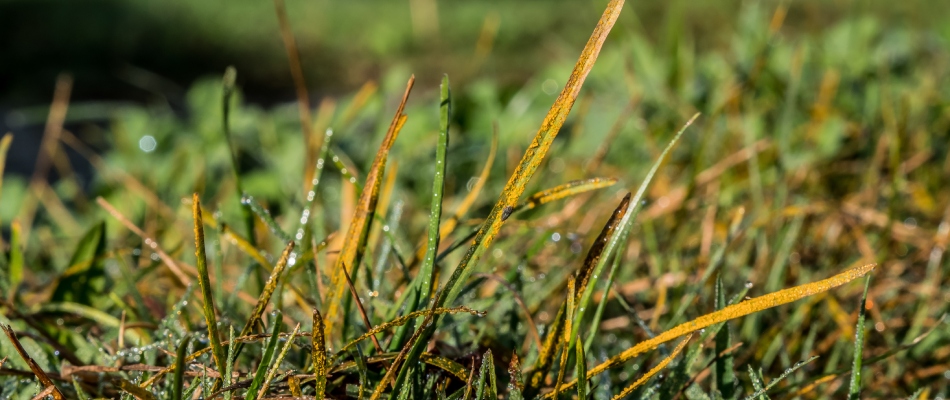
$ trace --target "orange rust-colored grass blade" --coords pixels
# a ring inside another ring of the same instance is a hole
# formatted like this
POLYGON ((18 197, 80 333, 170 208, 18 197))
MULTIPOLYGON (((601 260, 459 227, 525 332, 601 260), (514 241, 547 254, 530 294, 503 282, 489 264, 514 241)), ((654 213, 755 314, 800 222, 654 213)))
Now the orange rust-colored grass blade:
POLYGON ((343 242, 343 246, 333 268, 330 272, 332 286, 328 301, 329 305, 325 318, 326 336, 330 340, 345 288, 343 269, 345 265, 357 267, 365 247, 369 230, 369 226, 373 218, 377 204, 381 180, 385 167, 388 154, 406 119, 403 112, 415 79, 413 75, 409 80, 402 99, 393 119, 367 175, 366 181, 355 212, 343 242))
MULTIPOLYGON (((619 365, 641 354, 678 337, 703 329, 712 325, 799 300, 835 288, 865 275, 875 268, 876 264, 869 264, 847 270, 839 274, 823 280, 778 291, 735 304, 685 323, 681 324, 650 339, 639 343, 593 368, 588 371, 588 379, 608 369, 619 365)), ((575 381, 566 384, 560 388, 561 392, 576 385, 575 381)))
POLYGON ((685 339, 681 341, 669 356, 665 358, 653 368, 633 383, 625 388, 617 395, 612 398, 614 400, 619 400, 624 398, 634 391, 638 387, 644 384, 651 378, 661 371, 684 349, 686 344, 690 341, 692 334, 689 334, 685 339))
POLYGON ((46 388, 54 388, 50 394, 56 399, 59 400, 65 399, 63 395, 48 376, 24 349, 10 326, 4 325, 0 325, 15 348, 17 352, 26 363, 37 378, 46 388))
POLYGON ((451 277, 437 303, 439 307, 452 302, 484 250, 488 248, 504 222, 505 218, 517 204, 527 184, 533 176, 567 118, 584 82, 594 63, 607 36, 617 19, 624 3, 624 0, 612 0, 608 5, 582 52, 566 84, 545 118, 532 142, 506 184, 497 202, 477 234, 473 244, 451 277))

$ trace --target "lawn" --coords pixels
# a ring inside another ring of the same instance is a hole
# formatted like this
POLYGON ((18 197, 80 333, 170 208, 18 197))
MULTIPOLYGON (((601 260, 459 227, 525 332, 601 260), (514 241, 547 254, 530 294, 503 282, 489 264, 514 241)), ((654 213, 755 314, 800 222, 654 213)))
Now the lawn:
MULTIPOLYGON (((947 398, 950 394, 949 263, 944 253, 950 237, 950 48, 940 4, 906 3, 723 2, 705 12, 686 3, 588 3, 574 14, 556 1, 536 20, 491 3, 466 4, 432 28, 411 12, 343 6, 325 24, 358 25, 345 18, 385 11, 403 21, 391 32, 333 32, 287 5, 291 16, 278 25, 271 3, 240 6, 204 27, 223 36, 241 36, 227 24, 265 13, 275 28, 252 27, 285 72, 283 93, 270 98, 253 93, 273 66, 229 68, 194 82, 175 102, 163 97, 120 104, 73 96, 84 75, 59 74, 49 107, 14 109, 24 121, 46 120, 30 174, 4 173, 0 186, 0 325, 0 398, 365 398, 369 399, 612 398, 684 399, 947 398), (351 74, 312 71, 314 38, 371 60, 351 74), (548 56, 519 50, 531 31, 546 39, 548 56), (321 73, 342 77, 338 87, 322 86, 321 73), (660 22, 650 10, 665 9, 660 22), (452 47, 477 37, 466 49, 452 47), (540 65, 529 72, 515 64, 540 65)), ((0 142, 0 166, 23 155, 10 150, 24 135, 13 128, 0 142)), ((208 5, 179 5, 182 15, 200 19, 208 5)), ((427 0, 403 3, 426 10, 427 0)))

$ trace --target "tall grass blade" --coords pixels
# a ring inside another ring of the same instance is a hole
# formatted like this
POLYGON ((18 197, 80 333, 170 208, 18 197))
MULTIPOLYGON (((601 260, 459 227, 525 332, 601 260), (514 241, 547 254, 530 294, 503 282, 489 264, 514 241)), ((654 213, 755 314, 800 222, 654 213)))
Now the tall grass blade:
MULTIPOLYGON (((588 379, 610 368, 620 365, 629 360, 675 338, 697 331, 718 323, 745 316, 760 311, 796 301, 835 288, 867 274, 875 268, 876 264, 870 264, 850 269, 826 279, 778 291, 735 304, 680 325, 664 332, 651 339, 639 343, 589 370, 588 379)), ((574 386, 577 382, 571 382, 564 385, 561 389, 568 389, 574 386)))
POLYGON ((182 398, 184 382, 185 360, 187 356, 187 348, 191 341, 191 336, 186 336, 181 342, 178 347, 176 355, 176 369, 173 376, 172 387, 172 400, 181 400, 182 398))
POLYGON ((436 153, 435 175, 433 181, 433 195, 430 208, 430 214, 428 224, 428 238, 426 254, 417 278, 418 282, 420 299, 419 304, 426 305, 431 297, 433 287, 435 258, 438 252, 440 237, 440 224, 442 213, 442 206, 444 186, 444 178, 446 167, 446 153, 448 142, 449 119, 451 111, 451 103, 448 76, 444 75, 442 81, 440 91, 440 106, 439 110, 440 120, 439 138, 436 153))
POLYGON ((533 398, 539 391, 553 363, 553 359, 557 352, 557 346, 562 338, 565 325, 565 319, 566 303, 560 307, 560 308, 549 328, 544 340, 543 345, 539 350, 537 359, 532 369, 529 373, 524 392, 524 397, 529 399, 533 398))
MULTIPOLYGON (((230 114, 232 97, 234 93, 236 80, 237 70, 232 66, 228 66, 225 71, 222 82, 223 86, 222 99, 222 128, 225 141, 228 147, 232 170, 234 176, 236 192, 240 201, 241 197, 244 192, 242 180, 239 168, 239 163, 238 152, 232 137, 230 127, 230 114)), ((248 209, 241 209, 242 217, 246 232, 246 236, 252 245, 256 245, 253 217, 248 209)))
POLYGON ((204 316, 207 324, 208 334, 212 349, 212 354, 218 371, 225 371, 227 363, 224 350, 220 342, 220 338, 218 334, 216 315, 214 304, 214 298, 207 265, 207 259, 200 201, 198 194, 194 192, 193 197, 193 207, 194 229, 196 248, 196 255, 199 285, 201 290, 204 316))
POLYGON ((849 389, 849 400, 860 400, 862 372, 863 349, 865 338, 865 320, 867 297, 871 278, 869 275, 866 279, 865 286, 859 307, 854 346, 854 352, 849 389))
MULTIPOLYGON (((491 244, 505 220, 511 213, 540 164, 567 118, 585 80, 593 65, 608 34, 618 17, 623 5, 624 0, 611 0, 583 50, 566 84, 555 102, 552 106, 535 136, 486 219, 476 234, 471 246, 462 259, 433 303, 431 309, 443 307, 448 304, 452 304, 483 253, 491 244)), ((430 314, 413 335, 416 339, 404 365, 400 366, 396 364, 383 378, 383 382, 391 379, 392 371, 398 367, 400 377, 405 375, 404 369, 417 363, 423 347, 428 342, 435 330, 439 319, 430 314)), ((397 378, 397 383, 403 378, 397 378)))
POLYGON ((416 78, 412 75, 408 82, 403 97, 392 121, 367 175, 365 187, 360 197, 355 214, 345 236, 342 249, 331 272, 331 290, 327 299, 328 309, 325 318, 327 337, 332 339, 332 333, 342 299, 345 288, 343 273, 342 269, 347 265, 356 268, 360 263, 369 231, 369 226, 374 217, 379 190, 387 159, 390 150, 406 120, 403 111, 416 78))
POLYGON ((273 316, 274 322, 271 335, 266 345, 265 350, 256 371, 252 381, 246 392, 245 399, 256 399, 264 381, 266 374, 272 363, 277 344, 280 340, 280 331, 282 327, 282 315, 278 310, 273 316))
POLYGON ((534 194, 530 196, 511 211, 515 212, 525 210, 529 210, 544 204, 582 193, 609 187, 617 183, 617 179, 611 178, 596 177, 580 180, 572 181, 534 194))
MULTIPOLYGON (((615 211, 614 217, 619 217, 619 220, 611 219, 604 233, 607 245, 602 250, 595 253, 592 247, 592 253, 597 254, 595 260, 590 260, 591 255, 587 256, 593 265, 592 276, 601 276, 606 264, 610 257, 619 247, 621 243, 621 239, 631 227, 643 205, 642 200, 649 185, 668 154, 688 127, 697 119, 700 114, 696 114, 679 130, 654 163, 636 192, 632 199, 626 199, 626 209, 622 211, 615 211)), ((583 292, 577 294, 579 307, 571 334, 572 338, 576 336, 584 318, 594 290, 594 285, 584 284, 583 292)), ((603 246, 602 238, 599 238, 595 246, 603 246)))
POLYGON ((685 347, 692 337, 692 334, 690 334, 680 342, 670 355, 665 358, 645 374, 639 378, 633 383, 624 388, 619 394, 613 397, 613 400, 620 400, 627 396, 637 388, 641 386, 654 376, 664 369, 685 347))
MULTIPOLYGON (((576 281, 574 277, 569 277, 567 288, 567 297, 565 326, 562 337, 562 342, 559 346, 561 355, 556 382, 553 393, 553 398, 557 399, 559 389, 566 373, 566 368, 573 339, 570 335, 572 331, 572 322, 574 319, 574 311, 576 306, 574 293, 576 293, 576 281)), ((582 379, 579 375, 576 379, 582 379)))

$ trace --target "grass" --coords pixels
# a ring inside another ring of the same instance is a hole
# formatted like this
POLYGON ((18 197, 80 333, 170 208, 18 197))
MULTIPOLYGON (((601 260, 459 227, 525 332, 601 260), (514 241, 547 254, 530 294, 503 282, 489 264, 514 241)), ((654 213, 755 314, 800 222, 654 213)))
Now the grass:
MULTIPOLYGON (((7 335, 0 346, 0 396, 87 398, 519 398, 935 398, 948 396, 947 263, 943 255, 950 236, 950 136, 950 53, 923 30, 887 30, 878 20, 849 17, 811 37, 785 34, 786 4, 746 3, 739 9, 730 51, 702 49, 686 34, 660 47, 635 30, 613 29, 625 4, 611 0, 574 65, 557 63, 509 96, 488 80, 451 88, 446 76, 411 76, 400 70, 350 96, 265 110, 243 102, 232 71, 191 88, 187 117, 154 106, 117 109, 108 128, 65 129, 70 79, 60 80, 41 160, 59 179, 3 177, 0 219, 8 229, 0 272, 0 320, 7 335), (91 186, 78 181, 63 153, 69 149, 88 159, 98 173, 91 186), (106 129, 110 148, 96 152, 79 138, 106 129)), ((309 100, 290 21, 281 17, 284 42, 300 98, 309 100)))

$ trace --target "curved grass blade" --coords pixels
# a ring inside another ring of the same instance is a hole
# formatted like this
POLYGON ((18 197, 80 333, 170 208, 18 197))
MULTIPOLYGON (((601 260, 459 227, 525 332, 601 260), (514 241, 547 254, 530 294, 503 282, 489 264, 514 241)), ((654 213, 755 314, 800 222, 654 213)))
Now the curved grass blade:
POLYGON ((446 152, 448 144, 449 117, 451 112, 450 90, 448 76, 444 75, 442 80, 440 92, 440 126, 438 143, 436 153, 436 160, 435 175, 433 181, 432 199, 428 224, 428 238, 426 254, 417 278, 417 284, 420 288, 420 305, 427 305, 432 294, 433 286, 435 258, 438 251, 440 236, 440 223, 442 212, 442 204, 444 188, 444 178, 446 167, 446 152))
POLYGON ((257 397, 257 400, 261 400, 268 390, 271 382, 272 382, 278 371, 281 363, 285 357, 295 338, 299 330, 300 324, 298 323, 286 342, 278 356, 272 364, 263 383, 263 385, 257 397))
POLYGON ((63 395, 50 378, 25 350, 10 326, 0 324, 0 328, 2 328, 5 333, 17 352, 40 382, 45 388, 53 388, 50 394, 57 400, 65 399, 63 395))
POLYGON ((678 344, 671 354, 664 359, 645 374, 639 378, 633 383, 626 387, 617 395, 613 397, 613 400, 618 400, 622 399, 631 393, 637 388, 645 383, 654 376, 661 371, 684 349, 686 344, 690 341, 692 334, 690 334, 678 344))
POLYGON ((306 227, 311 214, 312 214, 318 188, 321 181, 323 171, 325 166, 330 144, 333 134, 333 130, 328 128, 325 133, 319 152, 312 171, 309 191, 306 194, 306 200, 299 221, 299 226, 294 239, 299 241, 304 239, 306 227))
POLYGON ((366 179, 366 189, 361 194, 357 209, 343 242, 343 246, 331 273, 331 278, 332 287, 327 301, 329 305, 325 319, 327 337, 331 337, 335 321, 339 312, 339 306, 342 302, 344 287, 342 269, 347 265, 354 267, 358 266, 363 253, 369 230, 369 226, 374 217, 380 184, 385 167, 388 154, 406 120, 403 111, 415 79, 413 75, 409 80, 402 99, 388 130, 378 151, 366 179))
POLYGON ((176 355, 176 369, 172 384, 172 400, 181 400, 183 391, 185 364, 185 359, 187 355, 187 348, 191 340, 191 336, 186 336, 179 345, 176 355))
POLYGON ((622 220, 628 210, 631 194, 627 193, 611 215, 601 232, 595 240, 588 253, 581 269, 577 271, 576 278, 578 285, 575 291, 570 292, 570 295, 574 297, 573 301, 576 303, 581 300, 581 296, 586 290, 589 284, 592 273, 604 255, 604 250, 609 238, 611 238, 618 229, 622 228, 618 222, 622 220))
POLYGON ((326 387, 327 363, 326 343, 324 333, 324 324, 322 316, 317 309, 313 309, 312 316, 313 323, 311 335, 312 345, 312 360, 314 369, 315 383, 315 398, 320 399, 324 397, 326 387))
POLYGON ((157 400, 157 398, 150 392, 121 377, 113 376, 111 378, 114 384, 124 391, 130 394, 135 398, 139 400, 157 400))
MULTIPOLYGON (((660 334, 653 338, 639 343, 589 370, 588 379, 610 368, 620 365, 636 356, 653 349, 660 345, 676 338, 722 322, 741 317, 760 311, 796 301, 816 294, 824 292, 854 280, 867 274, 875 268, 876 264, 868 264, 847 270, 841 273, 826 279, 782 290, 751 299, 722 309, 677 326, 660 334)), ((569 389, 575 385, 576 381, 565 384, 561 389, 569 389)), ((550 398, 547 394, 544 398, 550 398)))
MULTIPOLYGON (((614 221, 605 228, 611 230, 604 239, 606 239, 606 247, 597 255, 596 264, 593 268, 592 276, 601 276, 604 268, 611 255, 618 249, 621 243, 621 239, 631 227, 643 205, 642 200, 649 185, 668 154, 688 127, 697 119, 700 114, 696 114, 679 130, 654 163, 631 200, 627 202, 627 209, 621 213, 616 211, 615 216, 619 215, 619 221, 614 221)), ((572 339, 576 336, 586 313, 587 308, 594 291, 594 285, 585 284, 578 302, 578 310, 571 335, 572 339)), ((603 245, 599 237, 596 246, 603 245)))
POLYGON ((225 371, 227 362, 225 359, 225 353, 218 335, 213 293, 207 266, 207 259, 200 201, 198 194, 194 192, 193 197, 193 208, 194 228, 199 286, 200 286, 203 302, 203 310, 205 319, 207 324, 208 334, 212 349, 212 354, 218 371, 225 371))
POLYGON ((252 382, 246 391, 245 399, 256 399, 274 355, 280 336, 279 334, 282 327, 282 315, 278 310, 273 318, 274 322, 271 336, 268 341, 263 355, 257 369, 252 382))
POLYGON ((849 389, 849 400, 860 400, 862 371, 863 349, 865 330, 865 319, 868 289, 870 284, 871 277, 869 275, 866 279, 865 286, 858 312, 858 317, 855 336, 853 361, 849 389))

